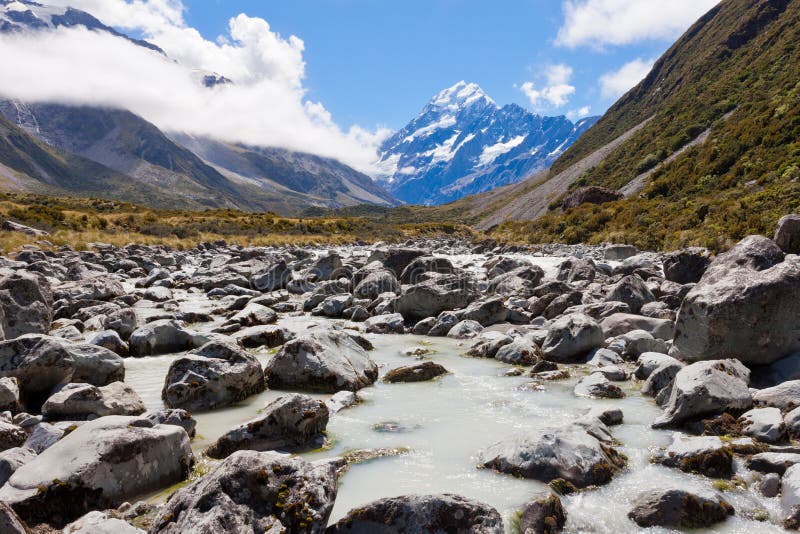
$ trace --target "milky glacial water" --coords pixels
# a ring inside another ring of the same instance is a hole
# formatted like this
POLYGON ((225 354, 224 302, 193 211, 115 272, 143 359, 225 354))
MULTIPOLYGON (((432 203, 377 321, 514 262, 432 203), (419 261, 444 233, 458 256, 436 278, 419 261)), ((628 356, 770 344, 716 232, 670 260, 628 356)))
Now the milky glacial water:
MULTIPOLYGON (((636 496, 645 490, 670 487, 713 487, 711 479, 652 464, 649 459, 656 448, 670 444, 672 432, 651 430, 650 424, 661 411, 651 399, 642 397, 631 383, 620 384, 629 396, 618 400, 594 400, 574 397, 572 387, 587 370, 574 366, 571 379, 543 384, 544 391, 529 387, 533 379, 502 376, 512 367, 492 360, 463 357, 471 342, 409 335, 366 335, 376 347, 369 355, 380 365, 381 375, 393 368, 419 362, 407 352, 422 348, 431 352, 423 357, 441 364, 451 373, 435 381, 412 384, 386 384, 380 381, 358 393, 364 402, 332 416, 328 428, 329 446, 322 450, 302 455, 310 460, 319 460, 355 450, 404 447, 411 451, 401 456, 382 458, 353 466, 342 476, 331 522, 341 519, 349 510, 380 498, 407 494, 456 493, 485 502, 500 511, 509 529, 513 515, 524 503, 550 490, 545 484, 477 468, 482 448, 521 432, 535 432, 574 421, 593 407, 621 408, 624 413, 624 423, 611 429, 622 445, 618 449, 629 457, 629 466, 608 485, 562 499, 568 515, 567 533, 671 532, 665 529, 641 529, 626 517, 636 496)), ((287 392, 268 390, 237 405, 207 413, 194 414, 198 422, 193 447, 197 453, 228 430, 257 416, 263 406, 287 392)), ((785 532, 775 525, 749 519, 758 511, 766 511, 775 519, 782 517, 778 499, 757 498, 755 490, 726 492, 725 497, 736 509, 737 515, 715 528, 699 532, 756 533, 785 532)), ((126 360, 126 381, 138 392, 149 410, 164 408, 160 396, 168 366, 179 354, 126 360)), ((208 311, 216 305, 201 293, 175 292, 183 310, 208 311)), ((298 334, 313 325, 336 321, 306 316, 282 316, 278 323, 298 334)), ((532 258, 551 278, 561 258, 532 258)), ((480 265, 484 258, 470 254, 452 258, 460 266, 480 265)), ((263 365, 272 357, 273 351, 262 350, 253 352, 263 365)), ((212 329, 216 322, 191 327, 204 332, 212 329)), ((752 473, 737 473, 753 484, 752 473)), ((324 401, 330 395, 312 395, 324 401)), ((153 310, 139 310, 145 316, 153 310)))
MULTIPOLYGON (((628 398, 604 401, 576 398, 572 393, 572 386, 584 372, 576 367, 570 380, 545 384, 544 392, 530 389, 531 378, 502 376, 510 367, 492 360, 467 358, 461 355, 467 346, 455 340, 416 336, 370 335, 376 348, 370 355, 380 365, 382 374, 390 368, 415 363, 415 358, 404 353, 420 347, 434 352, 426 357, 446 367, 451 373, 432 382, 409 384, 387 384, 379 382, 358 392, 364 403, 333 415, 328 426, 329 449, 303 455, 312 461, 360 449, 407 447, 412 451, 402 456, 383 458, 352 466, 343 477, 331 520, 336 521, 353 508, 379 498, 414 493, 457 493, 491 504, 503 514, 507 524, 519 506, 548 490, 546 485, 477 468, 482 448, 520 432, 536 431, 575 420, 596 405, 623 409, 625 423, 612 429, 629 459, 629 467, 608 486, 563 499, 569 518, 567 532, 617 533, 642 531, 626 518, 633 498, 645 489, 696 484, 709 487, 713 481, 649 463, 652 448, 669 444, 672 433, 648 428, 660 409, 628 387, 628 398), (375 426, 390 422, 393 432, 377 431, 375 426)), ((229 429, 256 416, 261 408, 286 392, 270 391, 251 397, 237 406, 196 415, 198 436, 192 444, 198 452, 229 429)), ((160 395, 167 370, 175 355, 126 360, 126 381, 140 393, 148 409, 163 408, 160 395)), ((782 532, 778 527, 743 519, 745 512, 765 509, 780 517, 777 500, 757 499, 747 492, 725 493, 740 515, 715 528, 713 532, 782 532)), ((320 320, 307 318, 289 322, 298 329, 320 320)), ((263 364, 272 356, 266 352, 257 353, 263 364)), ((328 395, 314 395, 325 400, 328 395)))

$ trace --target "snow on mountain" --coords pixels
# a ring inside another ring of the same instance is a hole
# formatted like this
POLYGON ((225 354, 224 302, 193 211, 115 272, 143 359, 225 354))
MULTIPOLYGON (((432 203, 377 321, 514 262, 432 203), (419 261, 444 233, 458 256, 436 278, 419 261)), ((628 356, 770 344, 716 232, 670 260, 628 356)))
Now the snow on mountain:
POLYGON ((574 124, 565 117, 545 117, 533 114, 515 104, 499 107, 477 84, 461 81, 433 97, 418 116, 405 127, 384 142, 378 164, 380 171, 376 179, 398 198, 409 203, 432 205, 448 202, 462 197, 519 181, 533 173, 546 168, 586 130, 596 121, 596 117, 583 119, 574 124))
POLYGON ((45 5, 29 0, 0 0, 0 33, 9 33, 30 30, 42 30, 80 26, 95 31, 103 31, 163 54, 160 48, 146 41, 135 39, 125 35, 104 24, 89 13, 69 7, 58 7, 45 5))

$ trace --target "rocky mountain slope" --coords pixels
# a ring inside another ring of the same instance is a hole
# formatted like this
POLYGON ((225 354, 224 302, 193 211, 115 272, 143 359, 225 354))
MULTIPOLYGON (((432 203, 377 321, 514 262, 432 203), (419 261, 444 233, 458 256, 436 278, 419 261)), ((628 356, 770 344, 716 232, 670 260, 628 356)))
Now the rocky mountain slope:
MULTIPOLYGON (((396 205, 397 201, 365 175, 337 161, 275 148, 240 147, 213 140, 197 140, 181 134, 167 134, 141 117, 127 111, 94 107, 28 103, 20 101, 0 100, 0 113, 7 123, 18 126, 14 131, 14 139, 38 150, 23 150, 24 158, 18 158, 19 146, 13 144, 0 155, 0 163, 6 167, 4 184, 14 190, 82 194, 137 202, 157 207, 194 208, 237 208, 247 210, 269 210, 290 216, 309 206, 333 208, 365 203, 396 205), (58 159, 58 165, 51 164, 51 157, 58 159)), ((40 31, 60 27, 80 26, 129 39, 87 13, 70 8, 49 7, 32 2, 0 0, 0 32, 40 31)), ((218 74, 197 71, 197 82, 209 87, 234 82, 218 74)), ((137 44, 163 54, 159 48, 147 42, 130 39, 137 44)))
POLYGON ((498 230, 500 236, 538 241, 597 242, 607 239, 628 240, 644 247, 656 248, 698 244, 720 249, 750 233, 767 233, 781 215, 800 208, 800 71, 790 66, 800 64, 800 2, 788 0, 724 0, 694 24, 656 63, 650 74, 616 103, 608 112, 555 162, 550 170, 518 185, 463 202, 461 207, 488 229, 507 220, 536 219, 526 224, 508 224, 498 230), (562 214, 558 199, 573 188, 594 184, 622 191, 628 198, 601 205, 586 204, 562 214), (561 176, 558 188, 549 182, 561 176))
POLYGON ((377 180, 397 197, 409 203, 435 205, 455 200, 467 195, 487 191, 496 187, 518 182, 531 174, 546 168, 595 122, 596 118, 583 119, 574 124, 565 117, 545 117, 533 114, 514 104, 499 107, 478 85, 462 81, 436 95, 415 119, 383 143, 380 163, 384 172, 377 180))

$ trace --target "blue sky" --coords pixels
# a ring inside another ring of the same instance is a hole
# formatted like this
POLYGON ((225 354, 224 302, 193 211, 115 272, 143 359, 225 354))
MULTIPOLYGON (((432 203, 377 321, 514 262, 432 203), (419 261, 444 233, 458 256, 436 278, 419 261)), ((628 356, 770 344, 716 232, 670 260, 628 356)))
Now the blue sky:
MULTIPOLYGON (((682 31, 714 2, 680 2, 681 12, 659 13, 650 24, 657 24, 663 16, 667 31, 657 28, 629 38, 623 35, 605 43, 603 38, 586 41, 580 34, 572 45, 555 42, 566 22, 564 1, 543 0, 184 0, 186 21, 210 40, 226 32, 229 18, 241 13, 265 19, 280 36, 296 35, 305 42, 306 79, 304 84, 310 99, 321 101, 340 126, 360 125, 366 127, 385 126, 396 130, 409 121, 432 95, 462 79, 478 83, 499 105, 514 102, 539 113, 580 115, 587 105, 591 114, 602 114, 616 99, 618 92, 601 91, 600 78, 632 61, 641 60, 629 67, 629 76, 642 71, 648 62, 662 54, 682 31), (526 81, 533 84, 534 91, 547 87, 554 66, 565 66, 573 71, 563 85, 575 87, 564 103, 540 97, 535 105, 521 90, 526 81)), ((637 25, 636 13, 620 20, 606 20, 623 33, 625 24, 637 25)), ((609 7, 595 6, 609 17, 617 16, 610 10, 627 2, 610 0, 609 7)), ((572 3, 577 8, 605 3, 601 0, 572 3)), ((647 0, 638 4, 650 4, 649 11, 658 11, 657 3, 647 0)))

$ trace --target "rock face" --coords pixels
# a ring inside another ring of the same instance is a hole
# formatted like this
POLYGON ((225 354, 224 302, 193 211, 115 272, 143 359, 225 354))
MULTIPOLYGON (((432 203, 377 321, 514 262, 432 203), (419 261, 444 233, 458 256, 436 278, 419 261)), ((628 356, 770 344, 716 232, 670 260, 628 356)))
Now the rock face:
POLYGON ((586 203, 597 204, 601 204, 622 199, 623 195, 615 191, 599 186, 587 186, 581 187, 566 196, 562 201, 561 206, 564 211, 574 208, 586 203))
POLYGON ((590 433, 582 426, 576 424, 527 435, 522 435, 504 442, 500 442, 486 449, 483 454, 483 466, 520 477, 533 479, 548 483, 554 479, 561 478, 580 488, 608 483, 612 477, 625 463, 622 458, 611 445, 610 439, 605 442, 601 441, 594 435, 610 436, 610 432, 598 421, 602 434, 595 432, 590 433))
POLYGON ((411 382, 418 382, 432 380, 449 372, 442 366, 433 362, 428 361, 412 366, 402 367, 393 369, 386 373, 383 380, 390 383, 411 382))
POLYGON ((238 347, 234 342, 213 341, 184 357, 177 359, 170 365, 162 392, 162 398, 167 406, 174 408, 183 408, 191 411, 208 410, 238 402, 265 389, 265 382, 261 365, 255 357, 238 347))
POLYGON ((693 363, 683 368, 676 374, 671 393, 664 412, 653 425, 656 429, 680 424, 704 416, 718 414, 728 410, 739 412, 746 410, 752 406, 753 400, 748 386, 749 378, 749 370, 736 360, 718 360, 693 363))
POLYGON ((2 325, 2 331, 8 340, 26 334, 46 334, 50 329, 52 318, 49 301, 49 287, 34 275, 22 271, 11 275, 0 278, 0 302, 2 325))
POLYGON ((161 534, 237 532, 267 533, 292 532, 322 533, 332 510, 337 491, 336 474, 332 463, 311 464, 301 459, 267 452, 240 451, 231 455, 212 471, 195 482, 177 491, 161 509, 150 530, 150 534, 161 534))
POLYGON ((136 416, 145 412, 144 404, 138 394, 129 386, 121 382, 116 382, 103 387, 98 387, 88 384, 68 384, 49 398, 42 407, 42 413, 50 420, 81 420, 114 415, 136 416))
POLYGON ((675 326, 674 344, 669 355, 689 361, 727 357, 736 358, 748 365, 769 364, 800 349, 800 258, 790 256, 784 260, 784 254, 772 240, 758 236, 750 236, 714 260, 701 280, 688 294, 681 305, 675 326))
POLYGON ((294 451, 304 448, 316 440, 321 441, 329 419, 329 411, 325 404, 306 395, 292 394, 276 400, 267 405, 260 416, 228 432, 217 440, 205 453, 214 458, 224 458, 236 451, 242 449, 261 451, 273 450, 294 451))
POLYGON ((365 350, 349 336, 343 332, 332 330, 323 330, 304 335, 286 343, 267 365, 265 371, 269 387, 273 389, 295 389, 305 391, 334 393, 341 390, 354 391, 370 385, 378 378, 378 367, 369 357, 365 350))
POLYGON ((85 423, 16 471, 0 490, 0 499, 10 504, 23 520, 32 525, 44 522, 60 527, 93 510, 114 507, 131 498, 171 485, 184 479, 188 474, 193 458, 188 436, 182 428, 169 425, 154 426, 144 418, 111 416, 85 423))
POLYGON ((326 531, 331 534, 350 532, 356 534, 429 532, 434 533, 449 533, 500 534, 504 532, 502 518, 496 510, 482 503, 457 495, 444 494, 440 495, 412 495, 378 500, 351 511, 340 521, 326 531))
POLYGON ((682 489, 672 489, 668 490, 656 490, 640 495, 634 503, 634 507, 628 515, 638 525, 643 528, 658 526, 682 528, 701 528, 708 527, 724 521, 730 516, 734 514, 734 508, 720 496, 715 493, 707 491, 700 491, 692 493, 682 489))
POLYGON ((442 312, 464 308, 477 298, 478 294, 474 289, 472 281, 465 276, 453 275, 442 275, 435 273, 429 273, 430 278, 427 280, 405 289, 401 295, 395 300, 395 311, 401 314, 406 320, 418 320, 435 316, 442 312))
POLYGON ((545 359, 561 363, 573 362, 585 357, 591 350, 602 346, 604 341, 603 331, 599 324, 585 314, 572 314, 560 318, 553 322, 542 345, 542 349, 545 359))
POLYGON ((784 216, 780 219, 777 226, 774 240, 779 247, 787 254, 800 254, 800 215, 794 214, 784 216))

